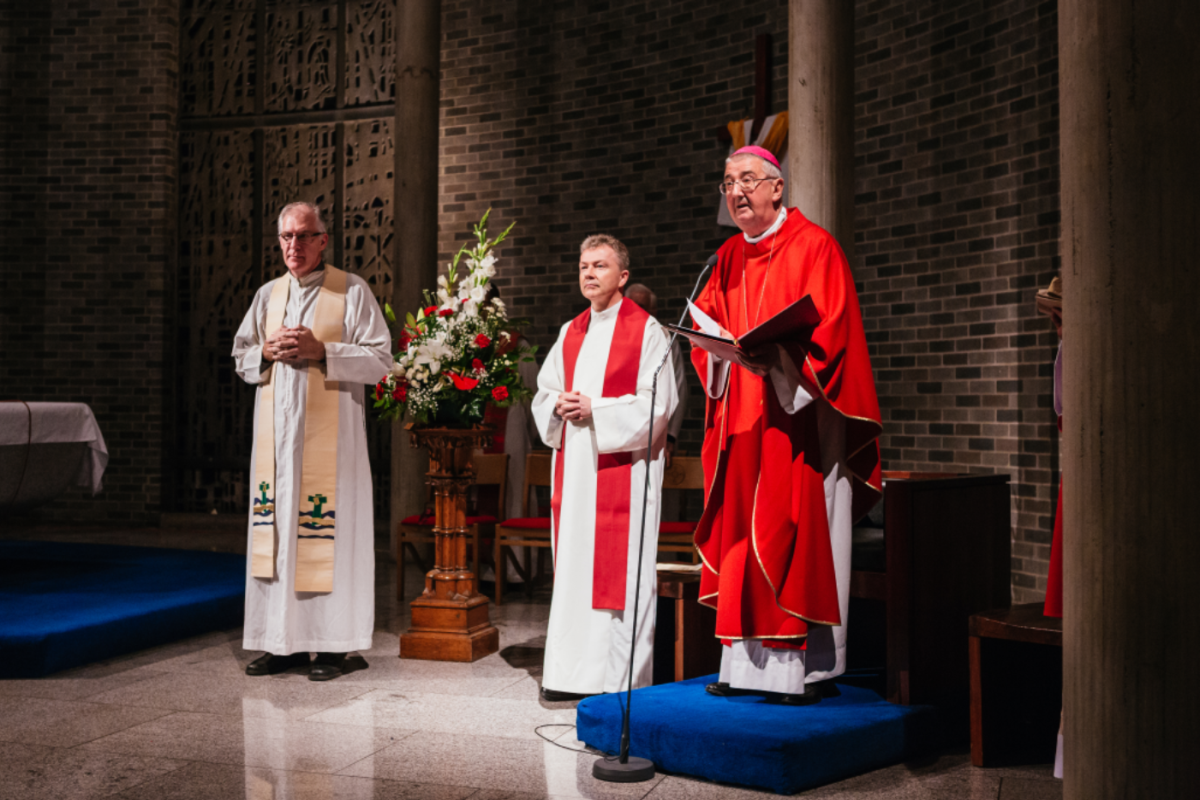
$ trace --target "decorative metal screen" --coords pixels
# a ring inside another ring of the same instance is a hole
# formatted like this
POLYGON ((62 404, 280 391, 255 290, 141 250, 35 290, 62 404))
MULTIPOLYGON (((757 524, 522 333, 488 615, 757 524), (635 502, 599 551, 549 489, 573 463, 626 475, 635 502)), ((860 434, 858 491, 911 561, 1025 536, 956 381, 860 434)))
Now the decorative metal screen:
MULTIPOLYGON (((182 0, 181 37, 180 256, 175 328, 179 380, 175 390, 180 423, 172 496, 174 511, 235 513, 246 511, 255 389, 237 378, 230 353, 234 334, 259 286, 284 272, 274 224, 281 207, 298 199, 320 205, 332 236, 326 259, 366 279, 379 299, 390 297, 393 242, 394 0, 182 0)), ((390 444, 389 428, 368 423, 377 516, 387 517, 390 444)))

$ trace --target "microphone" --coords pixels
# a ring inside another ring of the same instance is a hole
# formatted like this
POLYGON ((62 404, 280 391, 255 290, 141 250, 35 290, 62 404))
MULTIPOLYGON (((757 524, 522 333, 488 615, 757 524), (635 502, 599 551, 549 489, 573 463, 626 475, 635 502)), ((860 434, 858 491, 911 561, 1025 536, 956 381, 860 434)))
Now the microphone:
MULTIPOLYGON (((616 761, 601 757, 593 764, 593 776, 598 779, 611 782, 639 782, 649 780, 655 776, 656 770, 654 763, 648 759, 629 756, 631 698, 635 652, 637 639, 637 627, 648 496, 654 439, 654 423, 658 378, 671 352, 677 333, 673 331, 653 376, 645 476, 635 589, 627 690, 623 713, 619 756, 616 761)), ((705 275, 718 263, 718 256, 714 253, 706 262, 688 299, 689 303, 693 301, 698 293, 705 275)), ((677 325, 682 326, 689 311, 686 304, 677 325)))

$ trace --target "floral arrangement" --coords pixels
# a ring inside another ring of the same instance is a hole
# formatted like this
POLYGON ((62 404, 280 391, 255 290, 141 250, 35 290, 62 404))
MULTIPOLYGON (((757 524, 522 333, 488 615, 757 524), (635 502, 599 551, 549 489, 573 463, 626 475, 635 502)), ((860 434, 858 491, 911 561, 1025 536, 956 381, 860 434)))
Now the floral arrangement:
MULTIPOLYGON (((454 257, 445 275, 439 276, 437 293, 424 292, 426 306, 413 314, 409 312, 396 340, 397 351, 393 368, 375 387, 375 406, 383 420, 399 419, 407 413, 415 423, 466 426, 481 422, 488 402, 503 407, 533 395, 522 381, 516 367, 520 361, 533 361, 536 348, 517 348, 515 328, 527 323, 523 320, 509 320, 504 303, 497 297, 487 300, 489 280, 496 274, 494 248, 506 239, 515 222, 493 241, 486 233, 490 209, 474 227, 475 243, 470 249, 465 244, 454 257)), ((396 318, 391 308, 385 305, 385 313, 395 332, 396 318)))

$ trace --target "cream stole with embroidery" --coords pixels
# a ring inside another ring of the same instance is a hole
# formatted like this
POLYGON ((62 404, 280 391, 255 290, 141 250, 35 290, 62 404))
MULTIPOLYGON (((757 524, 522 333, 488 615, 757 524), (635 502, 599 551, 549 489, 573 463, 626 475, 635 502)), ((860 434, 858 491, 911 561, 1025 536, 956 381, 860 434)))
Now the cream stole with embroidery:
MULTIPOLYGON (((327 380, 327 363, 309 361, 304 369, 308 373, 300 497, 295 572, 295 592, 332 592, 336 525, 336 506, 339 382, 327 380)), ((275 398, 272 363, 260 388, 256 441, 255 478, 257 482, 252 510, 253 530, 251 561, 252 576, 273 580, 276 576, 277 533, 275 523, 275 398)), ((345 306, 346 272, 325 264, 326 275, 317 299, 312 326, 313 335, 321 342, 341 342, 345 306)), ((269 336, 283 324, 291 281, 285 276, 275 282, 268 304, 265 334, 269 336)))

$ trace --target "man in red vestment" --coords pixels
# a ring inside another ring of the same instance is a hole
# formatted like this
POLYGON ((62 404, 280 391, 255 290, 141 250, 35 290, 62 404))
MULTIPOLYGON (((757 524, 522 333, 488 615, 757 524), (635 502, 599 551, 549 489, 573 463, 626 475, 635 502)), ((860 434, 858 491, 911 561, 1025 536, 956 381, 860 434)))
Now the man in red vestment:
POLYGON ((731 215, 742 232, 720 247, 717 266, 696 304, 726 336, 739 337, 808 294, 822 318, 809 340, 763 347, 730 363, 695 347, 691 357, 708 395, 703 456, 707 502, 694 539, 703 561, 700 600, 717 609, 716 634, 724 643, 720 680, 707 688, 716 695, 755 690, 787 704, 818 702, 821 693, 809 684, 838 676, 845 670, 845 640, 850 570, 851 525, 879 500, 881 489, 878 438, 882 426, 856 292, 845 256, 833 237, 794 209, 782 208, 783 180, 775 157, 760 147, 745 147, 728 158, 722 188, 731 215))

